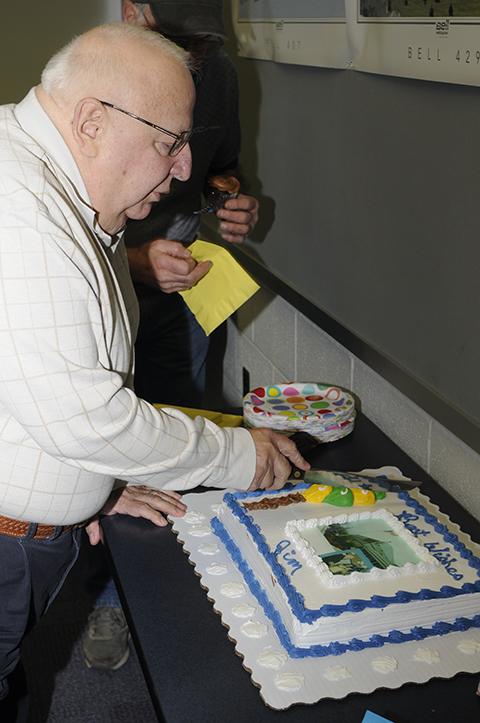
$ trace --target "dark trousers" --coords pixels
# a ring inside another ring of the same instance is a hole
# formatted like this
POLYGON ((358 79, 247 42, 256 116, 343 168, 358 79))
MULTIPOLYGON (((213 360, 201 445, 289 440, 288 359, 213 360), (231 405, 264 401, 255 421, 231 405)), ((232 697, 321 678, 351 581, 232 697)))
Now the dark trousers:
POLYGON ((25 720, 25 706, 26 690, 18 666, 20 658, 20 647, 24 637, 46 611, 61 588, 68 573, 77 559, 81 532, 80 528, 60 534, 58 529, 51 538, 44 540, 32 540, 36 526, 31 525, 28 536, 18 538, 0 535, 0 722, 5 722, 25 720))
POLYGON ((135 288, 140 307, 140 323, 135 346, 135 391, 138 396, 150 402, 164 403, 197 408, 202 407, 205 389, 206 360, 209 346, 209 339, 182 298, 178 293, 166 294, 159 290, 142 284, 136 284, 135 288))

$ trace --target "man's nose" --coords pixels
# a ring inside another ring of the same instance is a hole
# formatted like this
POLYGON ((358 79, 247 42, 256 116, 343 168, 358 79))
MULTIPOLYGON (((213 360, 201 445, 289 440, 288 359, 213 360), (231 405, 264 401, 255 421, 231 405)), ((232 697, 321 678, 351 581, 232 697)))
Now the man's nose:
POLYGON ((191 148, 189 144, 186 144, 175 158, 175 162, 172 167, 171 173, 173 177, 181 181, 187 181, 191 174, 192 162, 191 148))

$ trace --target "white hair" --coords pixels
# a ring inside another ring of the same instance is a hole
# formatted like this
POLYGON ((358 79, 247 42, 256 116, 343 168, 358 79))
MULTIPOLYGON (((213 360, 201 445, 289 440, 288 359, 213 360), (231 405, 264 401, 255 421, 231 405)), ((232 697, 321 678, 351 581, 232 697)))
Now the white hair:
POLYGON ((56 93, 67 94, 70 89, 83 86, 90 79, 95 78, 97 82, 118 83, 124 78, 128 76, 129 70, 122 52, 122 44, 129 40, 137 40, 148 46, 162 50, 165 55, 178 62, 186 68, 190 67, 188 53, 157 32, 153 32, 145 28, 126 23, 118 22, 103 25, 74 38, 48 61, 41 75, 41 82, 44 89, 50 96, 56 93), (84 39, 91 34, 90 43, 84 39))

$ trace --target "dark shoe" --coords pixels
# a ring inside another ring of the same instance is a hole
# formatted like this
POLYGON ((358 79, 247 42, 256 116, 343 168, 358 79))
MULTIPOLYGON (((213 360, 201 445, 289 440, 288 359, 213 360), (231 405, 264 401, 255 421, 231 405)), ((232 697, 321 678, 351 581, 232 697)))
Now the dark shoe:
POLYGON ((116 670, 126 663, 129 656, 129 631, 122 609, 115 607, 99 607, 90 614, 86 631, 83 636, 82 643, 86 665, 97 669, 110 670, 116 670))

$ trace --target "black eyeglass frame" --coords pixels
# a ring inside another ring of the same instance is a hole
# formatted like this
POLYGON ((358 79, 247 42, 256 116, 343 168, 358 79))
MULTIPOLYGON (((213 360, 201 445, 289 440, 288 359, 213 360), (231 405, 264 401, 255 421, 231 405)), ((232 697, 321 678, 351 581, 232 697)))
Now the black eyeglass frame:
POLYGON ((194 132, 201 129, 194 129, 192 128, 182 131, 178 134, 164 128, 116 105, 110 102, 98 99, 101 104, 122 113, 151 127, 175 139, 175 141, 169 149, 168 154, 170 156, 178 155, 183 148, 188 144, 194 132))

